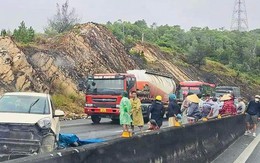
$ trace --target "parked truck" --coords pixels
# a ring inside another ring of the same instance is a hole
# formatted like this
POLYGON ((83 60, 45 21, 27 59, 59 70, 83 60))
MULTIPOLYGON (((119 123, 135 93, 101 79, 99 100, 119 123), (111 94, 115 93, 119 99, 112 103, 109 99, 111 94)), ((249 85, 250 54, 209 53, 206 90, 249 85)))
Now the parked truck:
POLYGON ((216 86, 214 85, 216 84, 212 84, 200 81, 183 81, 179 83, 177 90, 177 96, 179 104, 181 104, 184 99, 184 94, 190 93, 199 94, 209 94, 213 96, 214 90, 216 86))
POLYGON ((235 86, 217 86, 215 92, 215 96, 217 97, 225 95, 223 94, 227 94, 229 93, 233 94, 235 98, 237 98, 241 97, 240 90, 240 88, 235 86))
POLYGON ((110 118, 114 121, 118 121, 119 117, 119 105, 122 98, 121 93, 126 90, 129 94, 129 96, 132 91, 136 91, 138 95, 141 100, 142 105, 141 105, 145 122, 149 120, 149 107, 152 101, 157 95, 161 95, 163 99, 162 102, 166 103, 168 100, 168 95, 176 90, 176 86, 174 81, 171 76, 161 74, 145 70, 130 70, 125 73, 94 74, 93 76, 88 76, 79 86, 80 90, 84 90, 85 94, 86 102, 84 109, 85 113, 91 117, 93 123, 99 123, 102 117, 110 118))

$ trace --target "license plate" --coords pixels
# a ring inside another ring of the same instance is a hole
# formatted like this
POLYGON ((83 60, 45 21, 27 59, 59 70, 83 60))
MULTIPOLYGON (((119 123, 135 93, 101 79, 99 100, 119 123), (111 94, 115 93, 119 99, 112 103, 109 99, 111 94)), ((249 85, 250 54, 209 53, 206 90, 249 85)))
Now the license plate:
POLYGON ((107 109, 106 108, 102 108, 101 107, 100 112, 107 112, 107 109))

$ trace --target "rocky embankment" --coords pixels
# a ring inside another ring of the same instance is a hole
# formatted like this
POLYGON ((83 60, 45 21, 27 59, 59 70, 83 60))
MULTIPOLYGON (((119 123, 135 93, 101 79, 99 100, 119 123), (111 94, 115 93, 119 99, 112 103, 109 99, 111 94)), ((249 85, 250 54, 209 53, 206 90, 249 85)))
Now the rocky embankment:
POLYGON ((225 76, 208 72, 207 66, 199 70, 191 65, 185 65, 179 64, 181 60, 179 55, 173 55, 162 51, 155 46, 148 44, 137 44, 132 50, 142 54, 144 58, 134 56, 127 53, 123 45, 115 38, 111 32, 101 25, 93 23, 88 23, 76 26, 70 31, 61 35, 50 38, 42 38, 34 43, 26 46, 18 44, 9 37, 0 37, 0 94, 6 91, 28 91, 47 92, 52 94, 58 91, 68 95, 74 94, 83 97, 77 90, 78 81, 89 74, 97 73, 120 72, 126 72, 126 70, 144 68, 170 73, 176 81, 191 80, 200 80, 225 85, 237 85, 241 86, 244 93, 252 92, 252 94, 259 90, 259 86, 252 86, 239 80, 239 78, 225 76), (145 64, 141 60, 145 58, 145 64))
POLYGON ((1 67, 0 72, 0 81, 1 91, 32 91, 47 92, 54 93, 56 88, 61 88, 68 93, 77 93, 76 86, 79 79, 89 74, 97 73, 116 72, 124 72, 129 69, 134 69, 139 67, 130 56, 125 52, 124 47, 108 30, 101 25, 90 23, 77 26, 69 32, 57 37, 46 40, 43 44, 34 46, 19 46, 9 37, 0 37, 0 63, 1 67))

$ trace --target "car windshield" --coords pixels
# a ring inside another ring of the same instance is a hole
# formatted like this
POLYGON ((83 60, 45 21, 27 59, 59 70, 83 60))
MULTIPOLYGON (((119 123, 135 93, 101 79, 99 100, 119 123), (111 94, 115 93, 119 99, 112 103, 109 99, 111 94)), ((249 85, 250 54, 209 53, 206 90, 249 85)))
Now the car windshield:
POLYGON ((91 79, 93 80, 88 80, 88 94, 115 94, 117 95, 122 93, 124 89, 124 80, 122 79, 91 79))
POLYGON ((0 112, 17 113, 39 114, 49 114, 50 112, 47 98, 45 97, 30 96, 18 95, 5 95, 0 98, 0 112))

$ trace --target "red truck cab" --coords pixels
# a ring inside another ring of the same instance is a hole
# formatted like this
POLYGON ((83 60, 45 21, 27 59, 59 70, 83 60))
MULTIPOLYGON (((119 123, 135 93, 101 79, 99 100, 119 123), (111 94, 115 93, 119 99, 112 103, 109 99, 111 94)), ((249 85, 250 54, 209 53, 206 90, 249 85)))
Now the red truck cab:
POLYGON ((99 123, 102 117, 110 118, 113 120, 118 120, 119 114, 119 108, 120 102, 122 98, 122 93, 125 91, 130 92, 134 90, 136 90, 136 79, 134 75, 130 74, 96 74, 93 76, 89 76, 86 81, 85 84, 86 103, 84 109, 85 113, 90 116, 94 124, 95 123, 99 123))

